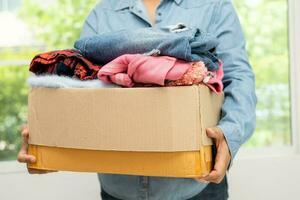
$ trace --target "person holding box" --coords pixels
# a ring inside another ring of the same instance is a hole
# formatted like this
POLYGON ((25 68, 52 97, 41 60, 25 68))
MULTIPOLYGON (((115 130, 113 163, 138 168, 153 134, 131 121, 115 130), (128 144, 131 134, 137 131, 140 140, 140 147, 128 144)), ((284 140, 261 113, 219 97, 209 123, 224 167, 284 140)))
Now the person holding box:
MULTIPOLYGON (((231 0, 102 0, 91 12, 85 21, 81 35, 81 38, 87 37, 107 32, 116 31, 123 29, 133 29, 149 27, 159 27, 181 23, 204 30, 212 34, 218 38, 219 44, 216 49, 217 54, 224 64, 224 76, 223 80, 225 100, 222 109, 221 119, 219 123, 216 127, 211 127, 206 130, 207 135, 214 140, 216 151, 215 163, 213 169, 210 173, 196 179, 171 178, 100 174, 98 174, 102 189, 101 194, 103 200, 130 199, 171 199, 210 200, 221 200, 228 199, 228 189, 226 176, 226 172, 230 167, 237 152, 240 147, 253 133, 255 126, 255 109, 256 105, 255 84, 254 74, 248 60, 245 48, 245 41, 238 17, 232 4, 231 0)), ((36 158, 27 154, 29 132, 26 126, 22 130, 23 144, 18 157, 19 162, 34 163, 36 158)), ((45 173, 40 171, 30 171, 30 173, 45 173)))

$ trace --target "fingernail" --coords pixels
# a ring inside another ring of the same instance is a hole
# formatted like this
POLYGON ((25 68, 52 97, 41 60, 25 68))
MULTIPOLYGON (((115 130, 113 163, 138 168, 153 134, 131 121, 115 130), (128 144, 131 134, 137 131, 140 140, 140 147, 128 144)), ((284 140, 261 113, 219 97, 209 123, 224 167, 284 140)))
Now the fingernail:
POLYGON ((35 163, 36 161, 36 159, 34 158, 32 158, 30 159, 32 163, 35 163))

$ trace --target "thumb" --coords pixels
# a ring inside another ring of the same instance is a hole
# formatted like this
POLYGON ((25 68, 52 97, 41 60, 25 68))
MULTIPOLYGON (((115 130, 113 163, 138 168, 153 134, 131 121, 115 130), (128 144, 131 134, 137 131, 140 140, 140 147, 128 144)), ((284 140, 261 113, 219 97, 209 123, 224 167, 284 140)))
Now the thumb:
POLYGON ((212 128, 207 128, 206 131, 206 133, 208 137, 216 139, 220 139, 222 137, 222 133, 218 127, 210 127, 212 128))

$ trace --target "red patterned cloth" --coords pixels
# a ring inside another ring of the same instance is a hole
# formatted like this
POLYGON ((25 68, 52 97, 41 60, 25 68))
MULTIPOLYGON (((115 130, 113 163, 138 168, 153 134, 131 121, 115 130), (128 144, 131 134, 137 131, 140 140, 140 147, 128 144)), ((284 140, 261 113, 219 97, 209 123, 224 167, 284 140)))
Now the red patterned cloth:
POLYGON ((83 80, 93 79, 97 78, 97 74, 101 67, 101 66, 94 64, 85 58, 81 55, 80 51, 73 49, 65 49, 67 50, 62 50, 47 52, 38 55, 34 57, 30 65, 29 70, 37 75, 46 74, 54 74, 63 76, 67 76, 83 80))
POLYGON ((166 86, 181 86, 205 84, 207 86, 213 91, 218 94, 222 92, 224 87, 222 81, 224 75, 223 68, 223 64, 220 60, 219 65, 219 69, 216 71, 208 71, 203 62, 199 61, 200 62, 195 62, 191 64, 192 66, 180 79, 173 81, 167 81, 166 86))
POLYGON ((191 67, 188 70, 180 79, 172 81, 167 81, 165 85, 168 86, 186 86, 191 85, 198 84, 202 83, 208 72, 206 68, 204 63, 200 61, 201 62, 197 62, 191 63, 191 67))

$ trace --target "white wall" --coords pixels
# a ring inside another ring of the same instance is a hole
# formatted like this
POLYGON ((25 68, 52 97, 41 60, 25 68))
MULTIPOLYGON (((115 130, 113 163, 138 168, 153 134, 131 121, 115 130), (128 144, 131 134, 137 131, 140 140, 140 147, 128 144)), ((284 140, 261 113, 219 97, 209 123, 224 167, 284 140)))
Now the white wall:
POLYGON ((262 156, 262 157, 245 158, 245 159, 242 158, 236 161, 230 171, 229 179, 230 183, 229 188, 230 192, 231 200, 281 200, 285 199, 292 200, 300 200, 300 156, 276 156, 266 157, 262 156))

